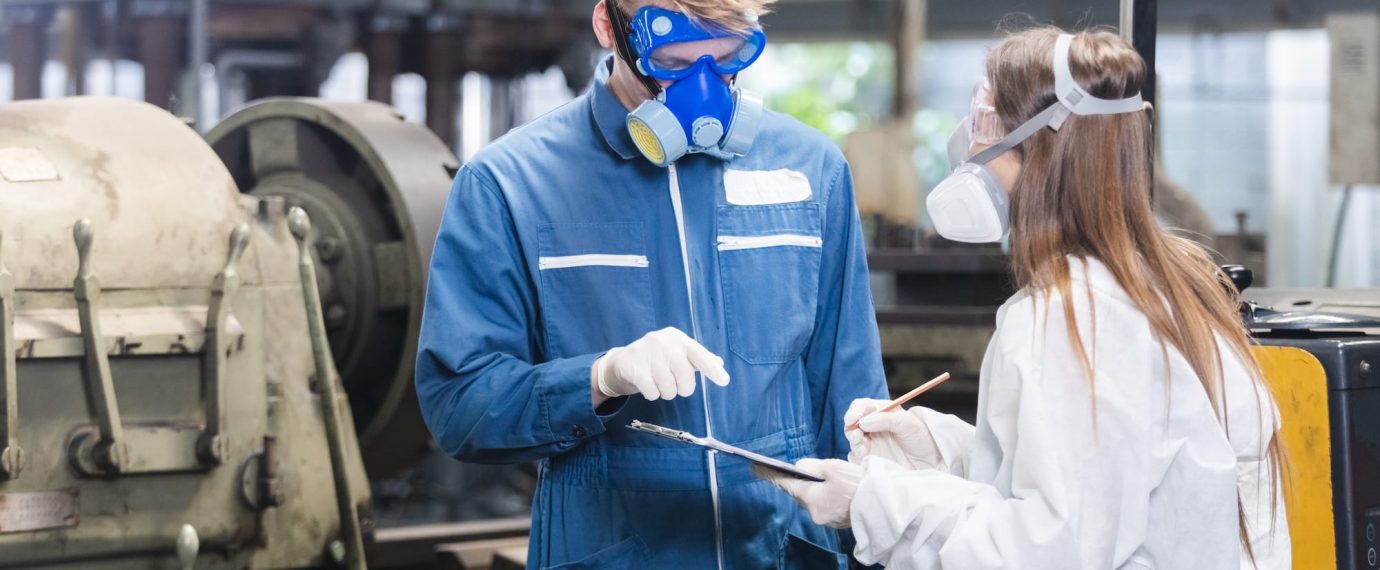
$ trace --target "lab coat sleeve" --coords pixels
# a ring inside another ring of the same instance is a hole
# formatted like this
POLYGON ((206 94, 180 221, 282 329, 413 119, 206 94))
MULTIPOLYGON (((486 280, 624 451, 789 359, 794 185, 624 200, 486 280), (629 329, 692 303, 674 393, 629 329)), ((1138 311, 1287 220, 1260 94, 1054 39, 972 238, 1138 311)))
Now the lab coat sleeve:
MULTIPOLYGON (((1114 346, 1093 348, 1087 307, 1080 307, 1078 321, 1085 348, 1104 355, 1103 363, 1094 358, 1097 423, 1092 422, 1094 392, 1069 340, 1061 303, 1057 298, 1048 303, 1013 307, 997 330, 999 350, 989 354, 989 394, 988 421, 1001 449, 1002 463, 997 478, 1009 471, 1010 497, 989 483, 969 480, 936 470, 906 471, 871 457, 851 508, 851 519, 858 544, 854 554, 862 561, 900 568, 1023 569, 1073 568, 1100 569, 1120 567, 1133 552, 1116 552, 1116 544, 1142 544, 1149 510, 1151 458, 1149 395, 1150 371, 1116 361, 1114 346)), ((1102 341, 1117 333, 1102 322, 1102 341)))
MULTIPOLYGON (((448 454, 462 460, 484 463, 509 463, 535 460, 567 451, 584 439, 604 432, 605 417, 595 412, 591 397, 590 368, 598 353, 536 363, 540 336, 535 287, 523 257, 513 218, 501 194, 491 180, 467 166, 458 174, 442 220, 431 263, 416 368, 416 388, 425 421, 438 444, 448 454)), ((620 398, 604 405, 614 408, 626 400, 620 398)))
POLYGON ((885 379, 882 369, 879 336, 871 294, 862 232, 853 192, 851 176, 846 162, 839 156, 824 197, 823 251, 822 255, 815 331, 804 357, 805 372, 809 385, 817 446, 816 455, 822 458, 845 458, 850 448, 843 433, 842 418, 853 400, 860 398, 885 398, 887 394, 885 379))
MULTIPOLYGON (((1242 554, 1240 568, 1245 569, 1274 570, 1291 568, 1292 549, 1282 485, 1276 484, 1276 473, 1280 468, 1268 454, 1268 445, 1282 424, 1277 406, 1264 386, 1251 382, 1247 384, 1254 394, 1240 394, 1241 384, 1229 384, 1226 401, 1230 407, 1227 413, 1229 433, 1246 441, 1240 443, 1233 441, 1237 456, 1237 476, 1239 495, 1255 562, 1242 554), (1250 439, 1244 434, 1259 434, 1250 439)), ((1228 355, 1226 344, 1219 342, 1219 351, 1228 355)))
POLYGON ((968 477, 971 451, 976 446, 975 427, 954 415, 941 413, 922 406, 910 408, 909 412, 918 415, 925 423, 933 437, 940 455, 939 470, 961 477, 968 477))

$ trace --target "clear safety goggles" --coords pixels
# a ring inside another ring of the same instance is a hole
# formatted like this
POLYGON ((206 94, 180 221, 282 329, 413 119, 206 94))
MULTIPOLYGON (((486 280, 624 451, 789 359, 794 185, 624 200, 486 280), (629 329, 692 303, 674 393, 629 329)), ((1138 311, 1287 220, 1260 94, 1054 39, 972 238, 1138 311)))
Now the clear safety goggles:
POLYGON ((676 80, 688 75, 700 61, 706 62, 714 72, 724 75, 736 74, 751 65, 761 54, 765 45, 765 38, 759 32, 746 38, 737 37, 717 38, 688 42, 681 42, 662 45, 642 58, 644 70, 651 77, 666 80, 676 80))
POLYGON ((676 81, 690 74, 702 63, 707 64, 716 74, 731 75, 740 72, 758 59, 766 45, 766 36, 759 27, 745 36, 701 27, 682 13, 653 6, 643 6, 631 19, 631 44, 638 55, 638 64, 646 75, 661 80, 676 81))
POLYGON ((1007 133, 1002 121, 996 112, 990 81, 985 77, 975 87, 970 103, 969 116, 969 138, 971 144, 992 145, 1003 139, 1007 133))

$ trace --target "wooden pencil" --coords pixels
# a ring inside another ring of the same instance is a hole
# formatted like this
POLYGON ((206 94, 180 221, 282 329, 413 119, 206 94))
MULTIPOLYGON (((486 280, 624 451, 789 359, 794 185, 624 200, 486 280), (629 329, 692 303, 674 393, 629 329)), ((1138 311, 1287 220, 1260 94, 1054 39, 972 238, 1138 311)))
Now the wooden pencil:
MULTIPOLYGON (((950 373, 946 372, 893 400, 881 408, 863 416, 866 417, 874 413, 883 413, 893 410, 912 399, 918 396, 951 378, 950 373)), ((846 426, 845 431, 852 430, 857 428, 862 418, 846 426)))

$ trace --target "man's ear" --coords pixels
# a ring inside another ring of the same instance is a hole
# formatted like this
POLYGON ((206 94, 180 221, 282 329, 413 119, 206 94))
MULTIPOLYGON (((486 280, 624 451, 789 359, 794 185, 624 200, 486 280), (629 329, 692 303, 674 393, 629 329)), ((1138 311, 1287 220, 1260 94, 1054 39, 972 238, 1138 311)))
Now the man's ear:
POLYGON ((614 41, 612 33, 612 23, 609 18, 604 2, 616 0, 603 0, 595 5, 592 17, 592 26, 599 44, 604 49, 614 49, 614 41))

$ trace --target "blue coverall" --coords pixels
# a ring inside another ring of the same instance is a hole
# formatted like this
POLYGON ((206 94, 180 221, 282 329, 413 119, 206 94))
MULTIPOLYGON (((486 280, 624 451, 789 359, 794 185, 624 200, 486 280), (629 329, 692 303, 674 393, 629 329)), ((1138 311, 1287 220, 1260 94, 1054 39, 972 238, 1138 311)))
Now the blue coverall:
POLYGON ((862 236, 847 163, 831 140, 790 118, 768 111, 750 153, 729 162, 695 153, 664 169, 641 158, 624 126, 627 110, 606 87, 607 59, 589 92, 486 146, 456 177, 432 259, 417 364, 417 390, 426 422, 443 451, 461 460, 484 463, 542 462, 532 515, 528 568, 839 568, 847 565, 837 532, 814 524, 789 496, 754 476, 745 460, 701 449, 626 428, 635 419, 707 436, 791 462, 806 457, 844 457, 849 450, 840 422, 853 399, 886 395, 862 236), (639 396, 612 399, 596 410, 591 401, 590 365, 601 354, 663 327, 677 327, 723 358, 733 381, 725 388, 702 382, 692 397, 650 402, 639 396), (725 200, 725 169, 744 171, 794 170, 808 180, 809 194, 784 203, 739 206, 725 200), (770 245, 770 237, 754 246, 723 248, 721 236, 819 236, 823 245, 770 245))

